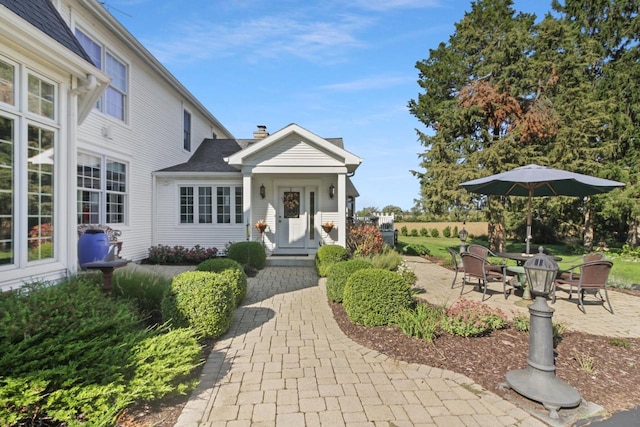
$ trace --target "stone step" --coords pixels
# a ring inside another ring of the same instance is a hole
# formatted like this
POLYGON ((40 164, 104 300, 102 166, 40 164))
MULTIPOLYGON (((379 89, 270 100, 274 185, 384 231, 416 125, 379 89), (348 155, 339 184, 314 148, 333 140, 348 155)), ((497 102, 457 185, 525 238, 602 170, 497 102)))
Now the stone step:
POLYGON ((267 266, 292 267, 314 267, 314 255, 272 255, 267 257, 266 264, 267 266))

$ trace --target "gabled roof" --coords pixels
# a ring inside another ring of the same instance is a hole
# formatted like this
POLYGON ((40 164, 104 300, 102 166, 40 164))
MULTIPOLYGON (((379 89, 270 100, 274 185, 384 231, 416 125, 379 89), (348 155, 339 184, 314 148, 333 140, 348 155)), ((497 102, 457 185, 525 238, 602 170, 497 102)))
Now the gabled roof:
POLYGON ((294 134, 299 135, 313 145, 339 159, 347 168, 349 172, 355 171, 362 161, 362 159, 343 148, 342 138, 337 138, 325 139, 309 131, 294 123, 292 123, 259 141, 245 149, 231 155, 226 159, 231 166, 242 167, 248 159, 263 151, 267 150, 287 137, 294 134))
POLYGON ((50 0, 0 0, 0 3, 29 23, 56 41, 76 54, 83 59, 93 64, 89 56, 84 50, 51 2, 50 0))

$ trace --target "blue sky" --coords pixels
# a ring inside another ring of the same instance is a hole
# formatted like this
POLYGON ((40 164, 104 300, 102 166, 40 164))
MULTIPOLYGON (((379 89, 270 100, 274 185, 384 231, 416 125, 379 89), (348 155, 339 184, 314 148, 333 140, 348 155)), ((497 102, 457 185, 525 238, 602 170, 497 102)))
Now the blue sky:
MULTIPOLYGON (((265 125, 271 133, 291 123, 295 123, 322 137, 344 137, 345 148, 364 159, 353 180, 360 193, 357 208, 393 205, 406 209, 413 207, 420 191, 418 180, 409 171, 419 169, 418 154, 425 149, 418 141, 415 129, 426 130, 407 110, 408 100, 417 98, 420 91, 415 63, 429 57, 429 50, 447 40, 472 3, 467 0, 228 0, 223 1, 159 0, 105 0, 105 7, 202 102, 236 138, 251 138, 257 125, 265 125)), ((540 19, 549 8, 550 0, 518 0, 513 7, 518 11, 535 13, 540 19)))

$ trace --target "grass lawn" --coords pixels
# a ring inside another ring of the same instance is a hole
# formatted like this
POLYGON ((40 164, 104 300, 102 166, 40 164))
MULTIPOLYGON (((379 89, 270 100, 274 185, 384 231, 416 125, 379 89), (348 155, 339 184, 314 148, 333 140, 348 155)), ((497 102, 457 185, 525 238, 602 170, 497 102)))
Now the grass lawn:
MULTIPOLYGON (((616 251, 612 251, 606 254, 607 258, 614 263, 609 282, 610 286, 624 288, 636 284, 640 284, 640 259, 622 258, 616 251)), ((460 247, 460 241, 458 238, 398 236, 398 244, 399 248, 408 244, 422 244, 429 248, 431 256, 439 258, 443 260, 445 264, 451 264, 451 257, 446 248, 452 248, 459 251, 460 247)), ((543 246, 555 255, 563 258, 563 261, 558 263, 561 269, 566 269, 573 265, 579 264, 581 255, 571 252, 563 244, 551 244, 543 246)), ((525 246, 523 242, 507 241, 506 248, 506 252, 520 252, 524 251, 525 246)), ((474 243, 486 246, 487 244, 486 240, 470 239, 465 243, 470 244, 474 243)), ((532 252, 537 249, 537 245, 532 245, 532 252)))

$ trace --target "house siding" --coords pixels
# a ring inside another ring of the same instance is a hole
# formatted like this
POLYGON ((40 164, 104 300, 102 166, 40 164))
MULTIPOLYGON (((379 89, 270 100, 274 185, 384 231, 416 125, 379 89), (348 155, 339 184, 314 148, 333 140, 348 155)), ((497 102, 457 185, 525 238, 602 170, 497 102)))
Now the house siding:
POLYGON ((329 166, 334 166, 336 167, 343 166, 343 163, 324 152, 304 139, 290 137, 277 144, 270 150, 266 152, 259 152, 256 156, 249 159, 247 163, 264 166, 288 166, 295 165, 300 166, 307 165, 312 167, 329 166))

